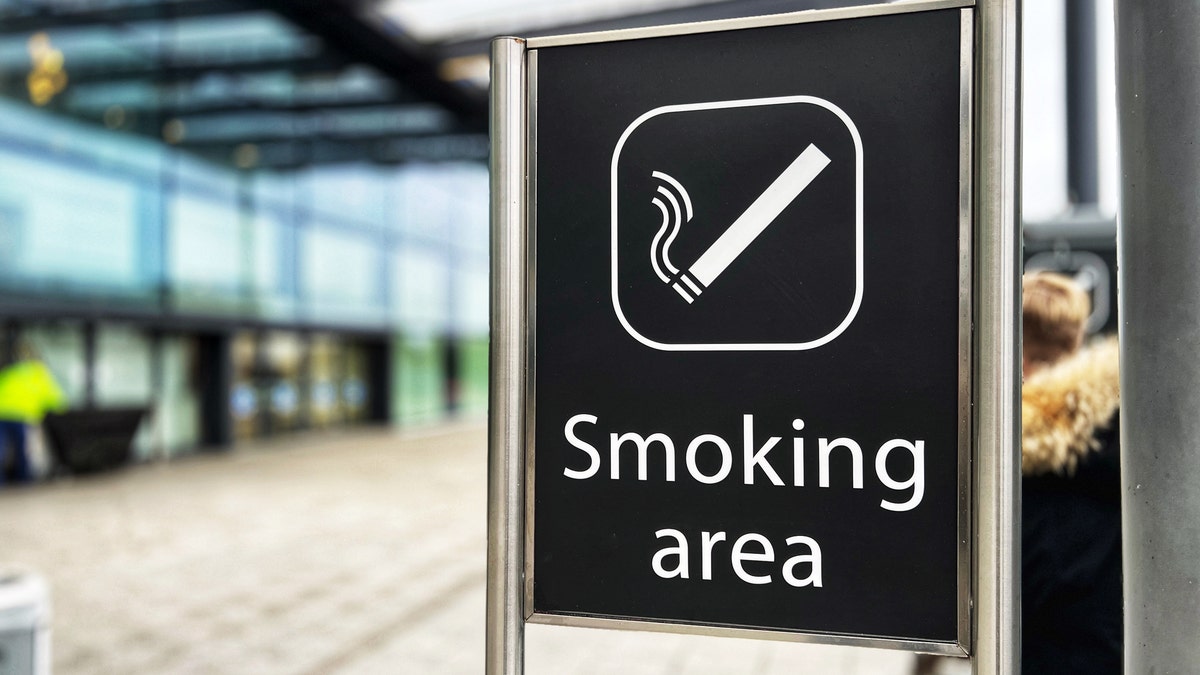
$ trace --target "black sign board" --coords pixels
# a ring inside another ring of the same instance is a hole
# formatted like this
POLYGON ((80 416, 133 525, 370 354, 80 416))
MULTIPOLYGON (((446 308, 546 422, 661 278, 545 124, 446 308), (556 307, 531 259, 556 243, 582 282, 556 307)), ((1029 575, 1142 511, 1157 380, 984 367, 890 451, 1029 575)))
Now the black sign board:
POLYGON ((949 8, 812 21, 795 14, 792 23, 530 44, 532 181, 530 430, 527 581, 533 619, 592 625, 628 621, 719 629, 756 629, 839 642, 940 646, 966 644, 969 558, 966 425, 969 390, 969 102, 972 9, 949 8))

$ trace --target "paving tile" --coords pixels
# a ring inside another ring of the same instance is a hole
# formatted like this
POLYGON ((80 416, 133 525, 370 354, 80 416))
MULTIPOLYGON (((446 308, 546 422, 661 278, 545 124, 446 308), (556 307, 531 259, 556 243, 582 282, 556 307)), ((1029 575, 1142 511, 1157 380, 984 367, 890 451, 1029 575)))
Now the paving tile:
MULTIPOLYGON (((51 581, 54 599, 53 668, 56 675, 166 675, 248 673, 254 675, 477 675, 483 672, 486 529, 486 436, 482 424, 470 422, 415 434, 379 430, 314 434, 85 479, 65 479, 31 489, 0 492, 0 563, 18 560, 41 571, 51 581)), ((526 632, 526 672, 530 675, 673 675, 819 673, 823 675, 896 675, 909 672, 912 657, 906 654, 770 642, 531 625, 526 632)))

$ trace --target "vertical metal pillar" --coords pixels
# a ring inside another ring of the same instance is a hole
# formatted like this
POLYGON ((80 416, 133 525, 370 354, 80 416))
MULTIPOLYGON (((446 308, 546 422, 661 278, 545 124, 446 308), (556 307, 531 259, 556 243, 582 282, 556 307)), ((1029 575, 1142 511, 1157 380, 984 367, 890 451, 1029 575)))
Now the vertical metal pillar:
POLYGON ((1121 359, 1125 641, 1125 666, 1128 673, 1194 673, 1200 663, 1200 462, 1200 262, 1200 147, 1195 142, 1200 122, 1200 5, 1193 0, 1119 0, 1116 4, 1116 49, 1122 192, 1118 237, 1121 359))
POLYGON ((976 221, 975 412, 974 426, 976 455, 974 478, 975 512, 974 634, 973 669, 979 675, 1018 673, 1020 669, 1020 543, 1018 526, 1020 514, 1020 454, 1019 443, 1020 329, 1019 320, 1020 289, 1019 166, 1020 0, 981 0, 977 6, 976 79, 976 221))
MULTIPOLYGON (((392 410, 392 399, 396 393, 392 379, 393 342, 390 335, 364 342, 366 367, 367 405, 367 418, 370 422, 387 424, 395 421, 392 410)), ((303 387, 310 387, 311 376, 305 370, 310 368, 307 353, 302 363, 301 383, 303 387)), ((305 350, 307 352, 308 346, 306 341, 305 350)))
POLYGON ((148 332, 150 352, 150 370, 149 374, 150 384, 150 397, 152 434, 151 439, 151 456, 158 461, 169 459, 169 451, 165 437, 165 427, 163 420, 166 406, 164 348, 165 337, 162 330, 158 328, 151 328, 148 332))
POLYGON ((443 412, 452 416, 458 413, 461 407, 462 391, 463 385, 462 381, 461 354, 463 340, 455 330, 445 333, 441 342, 441 357, 445 383, 443 412))
POLYGON ((227 449, 233 442, 233 423, 230 407, 233 379, 232 337, 229 333, 199 334, 196 339, 198 386, 200 393, 200 426, 201 444, 227 449))
POLYGON ((0 327, 0 367, 5 367, 15 362, 18 356, 18 346, 21 332, 19 324, 14 320, 11 319, 4 322, 0 327))
POLYGON ((1099 201, 1099 158, 1097 57, 1096 50, 1096 0, 1066 0, 1066 86, 1068 171, 1068 191, 1072 205, 1095 207, 1099 201))
POLYGON ((84 390, 84 407, 88 409, 96 408, 97 402, 97 323, 93 320, 86 320, 83 325, 84 390))
POLYGON ((486 674, 520 675, 524 666, 524 473, 525 428, 524 421, 526 306, 525 258, 527 173, 524 142, 526 118, 525 42, 515 38, 498 38, 492 42, 491 88, 491 337, 489 406, 488 567, 486 634, 486 674))

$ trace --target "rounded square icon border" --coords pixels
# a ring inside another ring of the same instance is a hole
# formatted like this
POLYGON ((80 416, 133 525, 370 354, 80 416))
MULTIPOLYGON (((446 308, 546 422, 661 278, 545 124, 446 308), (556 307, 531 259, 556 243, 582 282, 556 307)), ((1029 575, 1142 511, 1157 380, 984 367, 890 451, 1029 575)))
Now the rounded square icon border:
POLYGON ((613 306, 619 321, 628 334, 644 345, 661 351, 798 351, 814 349, 829 343, 843 333, 853 321, 860 308, 863 294, 863 272, 864 250, 863 227, 863 149, 860 135, 854 123, 841 108, 822 98, 804 95, 732 100, 663 106, 650 110, 637 118, 624 130, 615 147, 611 165, 611 288, 613 306), (824 108, 838 117, 852 135, 856 155, 855 178, 855 294, 850 310, 836 328, 818 339, 795 343, 664 343, 650 339, 634 329, 625 316, 620 303, 618 273, 618 167, 622 149, 633 132, 646 121, 658 116, 671 113, 780 105, 809 104, 824 108))

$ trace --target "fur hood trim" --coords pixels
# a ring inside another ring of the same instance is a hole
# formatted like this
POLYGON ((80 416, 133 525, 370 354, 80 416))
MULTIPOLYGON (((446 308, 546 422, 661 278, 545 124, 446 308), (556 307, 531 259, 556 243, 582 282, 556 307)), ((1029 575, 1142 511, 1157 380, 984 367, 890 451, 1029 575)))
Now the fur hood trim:
POLYGON ((1094 433, 1109 425, 1119 406, 1119 353, 1117 339, 1113 337, 1099 340, 1072 356, 1027 378, 1022 386, 1022 471, 1024 475, 1040 475, 1050 473, 1072 475, 1082 458, 1099 447, 1094 433))

